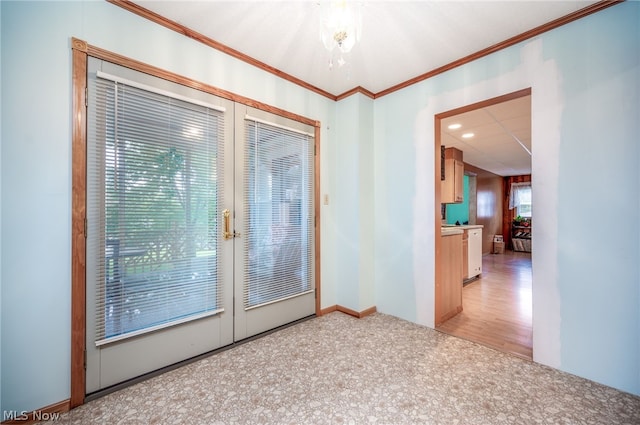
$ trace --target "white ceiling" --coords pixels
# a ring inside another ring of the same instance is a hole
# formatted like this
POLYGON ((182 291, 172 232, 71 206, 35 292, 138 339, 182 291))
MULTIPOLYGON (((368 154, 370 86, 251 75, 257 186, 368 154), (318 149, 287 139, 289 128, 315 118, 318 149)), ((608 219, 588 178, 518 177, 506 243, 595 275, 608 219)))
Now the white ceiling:
MULTIPOLYGON (((333 55, 323 47, 319 34, 320 10, 319 1, 226 1, 132 0, 138 5, 300 80, 336 96, 359 86, 376 94, 537 27, 591 5, 597 1, 574 0, 448 1, 360 1, 362 13, 362 37, 349 54, 343 54, 345 65, 339 66, 334 52, 333 67, 328 66, 333 55)), ((507 152, 518 150, 513 146, 506 150, 507 135, 503 134, 493 144, 498 150, 484 153, 478 146, 480 135, 474 145, 464 145, 465 161, 494 173, 504 175, 525 170, 524 158, 514 161, 507 158, 507 152)), ((498 129, 485 110, 473 116, 473 126, 495 133, 498 129)), ((527 130, 518 128, 524 134, 527 130)))
POLYGON ((442 145, 449 147, 454 147, 462 151, 464 162, 502 176, 531 174, 531 95, 485 107, 443 119, 441 123, 442 145), (458 123, 462 126, 455 130, 448 129, 449 124, 458 123), (473 137, 466 139, 461 136, 466 133, 474 133, 473 137))

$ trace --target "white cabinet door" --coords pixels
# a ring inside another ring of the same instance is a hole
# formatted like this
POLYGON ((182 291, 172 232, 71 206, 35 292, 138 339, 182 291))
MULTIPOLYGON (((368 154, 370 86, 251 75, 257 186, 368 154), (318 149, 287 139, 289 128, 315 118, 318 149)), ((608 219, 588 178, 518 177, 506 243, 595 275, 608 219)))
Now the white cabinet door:
POLYGON ((465 277, 469 279, 479 275, 482 273, 482 229, 480 228, 468 229, 468 276, 465 277))

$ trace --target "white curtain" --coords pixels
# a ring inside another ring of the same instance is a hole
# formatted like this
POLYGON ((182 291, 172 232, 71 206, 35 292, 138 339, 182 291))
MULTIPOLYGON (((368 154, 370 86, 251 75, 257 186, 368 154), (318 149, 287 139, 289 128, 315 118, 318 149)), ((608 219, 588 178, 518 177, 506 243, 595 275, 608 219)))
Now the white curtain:
POLYGON ((509 209, 513 209, 518 207, 522 204, 531 204, 531 182, 525 182, 523 183, 512 183, 511 186, 509 204, 509 209))

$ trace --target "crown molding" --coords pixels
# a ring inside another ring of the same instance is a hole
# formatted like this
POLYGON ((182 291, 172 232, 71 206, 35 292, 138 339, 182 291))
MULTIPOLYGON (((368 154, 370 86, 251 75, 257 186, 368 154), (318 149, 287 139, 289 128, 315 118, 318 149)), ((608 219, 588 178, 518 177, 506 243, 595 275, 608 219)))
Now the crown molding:
POLYGON ((158 24, 202 43, 212 48, 256 67, 281 78, 335 101, 336 96, 311 84, 304 81, 232 48, 214 40, 198 32, 192 30, 176 22, 159 15, 128 0, 106 0, 106 1, 158 24))
POLYGON ((360 86, 355 87, 339 95, 335 95, 271 66, 188 28, 127 0, 108 0, 106 1, 195 40, 240 60, 325 97, 334 101, 338 101, 355 94, 359 93, 373 99, 377 99, 476 60, 506 48, 527 40, 564 25, 623 2, 626 0, 603 0, 557 19, 549 22, 472 54, 459 59, 376 93, 360 86))
POLYGON ((577 11, 537 27, 513 37, 472 54, 413 78, 397 85, 391 87, 375 94, 375 98, 381 97, 415 84, 476 60, 483 57, 540 35, 551 30, 612 6, 616 4, 624 2, 626 0, 604 0, 581 9, 577 11))

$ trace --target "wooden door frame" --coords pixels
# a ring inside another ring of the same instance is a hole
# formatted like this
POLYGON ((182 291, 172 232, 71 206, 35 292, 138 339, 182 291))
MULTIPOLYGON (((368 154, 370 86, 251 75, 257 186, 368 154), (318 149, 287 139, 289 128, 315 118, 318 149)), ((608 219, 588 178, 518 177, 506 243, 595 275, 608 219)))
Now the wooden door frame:
POLYGON ((439 316, 441 302, 437 288, 442 279, 441 250, 441 239, 440 235, 441 231, 441 181, 440 177, 441 159, 441 122, 443 119, 463 113, 531 95, 531 88, 526 88, 517 91, 461 107, 434 115, 434 165, 434 174, 435 184, 434 188, 435 230, 434 252, 435 260, 434 299, 434 327, 437 326, 437 320, 439 316))
POLYGON ((315 249, 315 315, 321 315, 321 288, 320 193, 320 122, 202 83, 156 67, 90 45, 85 41, 75 38, 71 38, 72 60, 72 172, 71 239, 72 243, 71 264, 71 349, 70 409, 84 404, 85 397, 86 337, 86 209, 87 96, 87 67, 89 56, 114 63, 166 80, 291 119, 314 127, 315 140, 314 177, 315 249))

